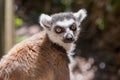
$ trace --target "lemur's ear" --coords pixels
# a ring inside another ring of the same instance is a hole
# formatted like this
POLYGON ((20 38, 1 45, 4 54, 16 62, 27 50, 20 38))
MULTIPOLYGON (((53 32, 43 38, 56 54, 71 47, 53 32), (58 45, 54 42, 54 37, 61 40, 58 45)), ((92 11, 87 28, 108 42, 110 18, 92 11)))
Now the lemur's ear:
POLYGON ((87 15, 87 11, 84 9, 80 9, 78 12, 74 13, 73 14, 78 21, 78 22, 82 22, 85 18, 87 15))
POLYGON ((44 28, 50 28, 51 26, 52 17, 48 15, 44 14, 41 14, 40 19, 39 17, 39 21, 40 25, 44 28))

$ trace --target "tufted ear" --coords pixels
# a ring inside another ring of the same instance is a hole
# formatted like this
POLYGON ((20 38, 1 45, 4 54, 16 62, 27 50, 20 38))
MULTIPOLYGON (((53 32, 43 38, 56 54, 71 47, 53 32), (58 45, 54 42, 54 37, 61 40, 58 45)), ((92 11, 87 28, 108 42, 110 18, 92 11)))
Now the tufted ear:
POLYGON ((39 21, 40 25, 44 28, 50 28, 51 26, 52 17, 48 15, 44 14, 41 14, 40 19, 39 17, 39 21))
POLYGON ((82 22, 85 18, 87 15, 87 11, 84 9, 80 9, 78 12, 74 13, 73 14, 76 19, 77 20, 79 21, 77 22, 82 22))

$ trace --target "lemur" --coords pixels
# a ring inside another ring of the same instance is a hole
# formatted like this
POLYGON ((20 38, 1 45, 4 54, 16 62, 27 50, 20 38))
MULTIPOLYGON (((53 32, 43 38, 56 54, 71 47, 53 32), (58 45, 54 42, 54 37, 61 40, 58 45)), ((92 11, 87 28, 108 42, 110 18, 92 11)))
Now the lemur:
POLYGON ((78 37, 78 35, 80 31, 80 25, 83 20, 86 16, 86 11, 85 9, 81 9, 77 12, 66 12, 54 14, 53 15, 41 14, 39 21, 40 25, 45 29, 42 32, 38 33, 27 39, 17 44, 4 56, 3 57, 0 62, 0 80, 70 80, 70 76, 69 63, 72 59, 70 56, 72 55, 72 51, 74 50, 75 46, 75 44, 74 44, 78 37))

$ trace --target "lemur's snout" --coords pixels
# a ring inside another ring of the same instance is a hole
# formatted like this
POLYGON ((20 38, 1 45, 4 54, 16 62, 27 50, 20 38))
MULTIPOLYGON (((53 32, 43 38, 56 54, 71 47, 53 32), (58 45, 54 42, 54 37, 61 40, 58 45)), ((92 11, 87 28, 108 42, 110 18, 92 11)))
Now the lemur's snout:
POLYGON ((73 35, 69 33, 64 37, 63 41, 66 43, 70 43, 74 41, 73 35))

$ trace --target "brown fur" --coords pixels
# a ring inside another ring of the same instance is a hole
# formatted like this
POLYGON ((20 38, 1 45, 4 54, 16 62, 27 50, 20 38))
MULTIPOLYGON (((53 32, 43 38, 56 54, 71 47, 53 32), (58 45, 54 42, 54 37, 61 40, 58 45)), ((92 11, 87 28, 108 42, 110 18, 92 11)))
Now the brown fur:
POLYGON ((47 36, 45 32, 44 31, 40 33, 39 33, 28 39, 14 46, 10 52, 2 58, 2 59, 0 63, 0 80, 69 80, 68 60, 67 55, 67 54, 58 50, 52 45, 51 45, 50 41, 47 36))

